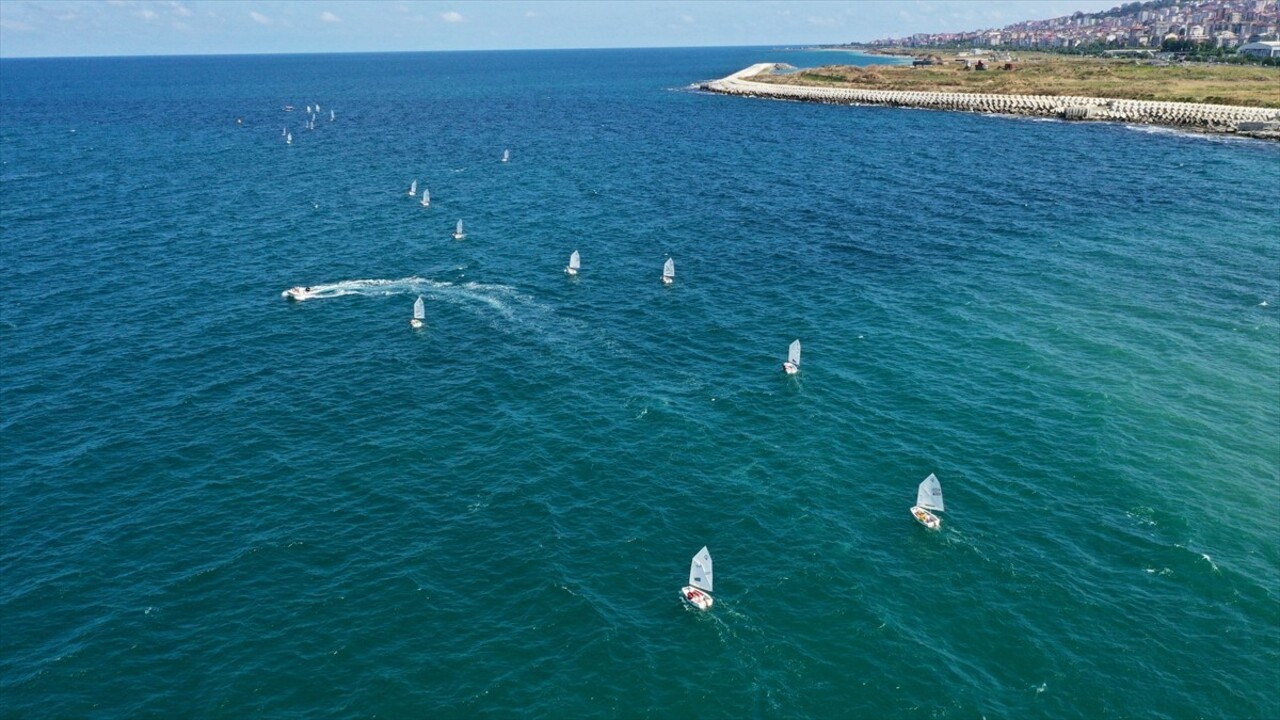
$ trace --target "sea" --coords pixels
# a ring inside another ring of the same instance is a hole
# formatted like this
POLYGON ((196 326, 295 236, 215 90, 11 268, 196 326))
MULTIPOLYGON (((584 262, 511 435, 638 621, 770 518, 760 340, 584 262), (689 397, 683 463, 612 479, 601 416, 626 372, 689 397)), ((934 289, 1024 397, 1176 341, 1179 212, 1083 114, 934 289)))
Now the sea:
POLYGON ((8 718, 471 718, 1278 719, 1280 703, 1280 144, 1130 126, 719 96, 696 87, 760 61, 805 66, 886 60, 779 46, 722 48, 0 60, 0 716, 8 718), (691 559, 705 545, 714 559, 714 607, 703 613, 681 602, 691 559), (940 480, 946 504, 936 533, 912 520, 918 484, 931 473, 940 480), (780 368, 794 339, 804 346, 798 375, 780 368), (428 208, 406 193, 412 180, 431 193, 428 208), (425 299, 424 328, 408 323, 417 297, 425 299), (659 282, 665 259, 675 260, 675 283, 659 282), (281 296, 295 285, 312 288, 301 302, 281 296), (581 273, 563 272, 576 249, 581 273))

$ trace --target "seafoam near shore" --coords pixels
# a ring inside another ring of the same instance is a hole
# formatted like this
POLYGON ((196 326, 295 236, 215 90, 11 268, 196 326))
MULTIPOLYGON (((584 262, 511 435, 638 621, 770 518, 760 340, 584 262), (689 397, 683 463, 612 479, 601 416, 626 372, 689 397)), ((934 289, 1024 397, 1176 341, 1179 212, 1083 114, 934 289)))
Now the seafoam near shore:
POLYGON ((1280 140, 1280 109, 1194 103, 1147 101, 1076 96, 1021 95, 879 90, 852 88, 807 86, 755 81, 750 79, 778 68, 775 63, 761 63, 700 86, 705 90, 728 94, 831 103, 878 104, 959 111, 1056 117, 1069 120, 1098 120, 1173 126, 1191 130, 1239 134, 1280 140))

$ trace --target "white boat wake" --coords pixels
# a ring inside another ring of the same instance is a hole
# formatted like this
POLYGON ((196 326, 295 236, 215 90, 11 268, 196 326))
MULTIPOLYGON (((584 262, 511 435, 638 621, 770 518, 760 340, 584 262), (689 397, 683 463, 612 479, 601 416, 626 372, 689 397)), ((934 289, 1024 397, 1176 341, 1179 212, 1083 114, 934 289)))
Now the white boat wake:
POLYGON ((395 280, 375 279, 367 279, 353 280, 309 286, 298 286, 281 292, 282 297, 300 302, 308 300, 333 298, 351 295, 374 296, 388 296, 419 292, 430 289, 438 285, 449 285, 449 283, 438 283, 417 276, 395 280))

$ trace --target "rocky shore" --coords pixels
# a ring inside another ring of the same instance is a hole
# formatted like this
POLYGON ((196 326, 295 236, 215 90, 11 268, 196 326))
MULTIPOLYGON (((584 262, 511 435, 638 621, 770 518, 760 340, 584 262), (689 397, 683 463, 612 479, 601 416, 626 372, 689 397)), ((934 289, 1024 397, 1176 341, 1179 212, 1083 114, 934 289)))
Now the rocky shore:
POLYGON ((872 104, 972 112, 1053 117, 1069 120, 1118 122, 1167 126, 1194 131, 1232 134, 1280 141, 1280 109, 1178 102, 1164 102, 1072 96, 986 94, 862 89, 847 87, 823 87, 752 81, 753 77, 776 70, 777 64, 765 63, 751 66, 724 78, 700 84, 703 90, 735 95, 839 104, 872 104))

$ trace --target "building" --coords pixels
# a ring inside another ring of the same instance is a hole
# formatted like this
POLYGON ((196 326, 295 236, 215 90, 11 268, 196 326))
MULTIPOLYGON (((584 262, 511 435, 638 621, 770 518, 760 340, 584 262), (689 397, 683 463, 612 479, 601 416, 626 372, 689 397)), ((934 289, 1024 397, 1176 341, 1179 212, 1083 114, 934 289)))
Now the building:
POLYGON ((1280 58, 1280 41, 1260 41, 1243 45, 1238 48, 1237 52, 1242 55, 1246 55, 1257 58, 1280 58))

